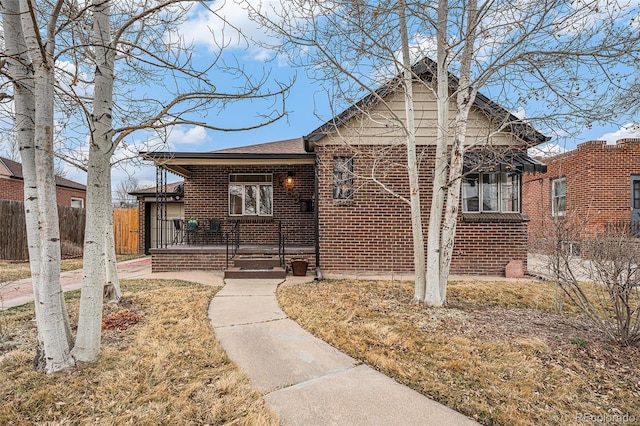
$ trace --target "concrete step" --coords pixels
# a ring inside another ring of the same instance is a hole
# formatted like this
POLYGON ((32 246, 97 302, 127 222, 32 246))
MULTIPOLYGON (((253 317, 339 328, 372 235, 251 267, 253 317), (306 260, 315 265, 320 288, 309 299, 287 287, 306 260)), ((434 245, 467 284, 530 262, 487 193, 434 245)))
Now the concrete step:
POLYGON ((280 267, 233 267, 225 270, 225 279, 282 279, 286 278, 287 273, 286 270, 280 267))
POLYGON ((264 255, 243 255, 238 257, 234 258, 234 266, 240 268, 257 268, 280 267, 280 260, 278 256, 264 255))

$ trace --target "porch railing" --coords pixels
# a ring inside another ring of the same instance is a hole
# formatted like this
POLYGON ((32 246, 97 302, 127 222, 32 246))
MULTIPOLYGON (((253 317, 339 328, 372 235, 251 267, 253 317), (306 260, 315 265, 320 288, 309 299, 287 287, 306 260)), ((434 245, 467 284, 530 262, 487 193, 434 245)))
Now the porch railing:
POLYGON ((285 250, 285 235, 282 230, 282 222, 280 219, 278 222, 278 254, 280 261, 281 267, 284 268, 286 267, 285 250))
POLYGON ((606 231, 609 233, 624 234, 628 234, 629 236, 640 237, 640 222, 636 221, 613 221, 606 224, 606 231))
POLYGON ((226 268, 229 269, 229 263, 236 255, 240 245, 240 222, 236 220, 231 231, 225 233, 226 253, 226 268), (231 244, 231 250, 230 247, 230 242, 231 244))

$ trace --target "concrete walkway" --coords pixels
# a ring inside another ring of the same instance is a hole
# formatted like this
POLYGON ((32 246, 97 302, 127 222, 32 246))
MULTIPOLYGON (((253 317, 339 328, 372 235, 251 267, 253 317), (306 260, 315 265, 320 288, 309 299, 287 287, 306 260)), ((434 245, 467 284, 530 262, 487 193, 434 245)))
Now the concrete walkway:
POLYGON ((307 332, 286 316, 279 306, 275 294, 279 280, 226 280, 226 286, 215 295, 210 306, 209 313, 216 336, 231 359, 248 375, 253 388, 261 392, 269 406, 278 413, 282 422, 288 425, 465 425, 478 424, 464 416, 400 384, 355 360, 307 332))

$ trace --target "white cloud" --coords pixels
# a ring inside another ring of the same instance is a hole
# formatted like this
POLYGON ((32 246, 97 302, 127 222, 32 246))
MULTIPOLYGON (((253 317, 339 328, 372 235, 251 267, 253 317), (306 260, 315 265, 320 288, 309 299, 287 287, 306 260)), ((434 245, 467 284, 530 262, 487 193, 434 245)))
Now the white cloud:
POLYGON ((607 133, 601 136, 598 140, 605 140, 609 144, 615 144, 617 140, 621 139, 630 138, 640 138, 640 124, 634 123, 630 123, 623 126, 615 132, 607 133))
POLYGON ((528 155, 535 157, 548 158, 556 155, 561 154, 567 151, 567 149, 563 147, 556 144, 550 143, 546 143, 548 144, 541 145, 534 147, 528 149, 528 155))
POLYGON ((519 107, 515 110, 510 112, 514 115, 514 116, 521 120, 525 120, 527 117, 526 111, 523 107, 519 107))
POLYGON ((72 91, 81 96, 91 96, 93 93, 93 85, 85 82, 90 81, 92 78, 88 75, 82 69, 77 67, 76 64, 70 61, 62 60, 57 60, 56 63, 55 75, 57 83, 65 88, 65 90, 72 91))
POLYGON ((168 136, 167 141, 170 146, 183 145, 200 145, 211 140, 205 128, 200 126, 196 126, 188 127, 184 125, 179 125, 177 126, 173 126, 168 132, 168 136))
MULTIPOLYGON (((212 3, 209 10, 202 7, 194 7, 186 23, 180 26, 179 32, 186 42, 207 47, 211 52, 218 52, 222 47, 242 50, 246 52, 251 59, 262 61, 272 58, 275 54, 271 50, 258 46, 257 43, 273 43, 274 39, 266 29, 250 19, 248 11, 237 1, 222 1, 218 0, 212 3)), ((260 3, 251 1, 258 7, 268 8, 276 11, 283 6, 279 1, 269 1, 260 3)))

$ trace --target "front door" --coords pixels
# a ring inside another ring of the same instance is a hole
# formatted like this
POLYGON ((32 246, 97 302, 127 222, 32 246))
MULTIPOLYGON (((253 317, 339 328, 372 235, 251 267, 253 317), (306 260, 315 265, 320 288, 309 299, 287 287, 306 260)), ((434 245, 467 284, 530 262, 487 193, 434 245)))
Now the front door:
POLYGON ((632 229, 636 234, 640 229, 640 175, 631 175, 631 219, 632 229))

